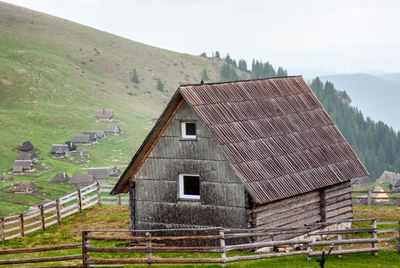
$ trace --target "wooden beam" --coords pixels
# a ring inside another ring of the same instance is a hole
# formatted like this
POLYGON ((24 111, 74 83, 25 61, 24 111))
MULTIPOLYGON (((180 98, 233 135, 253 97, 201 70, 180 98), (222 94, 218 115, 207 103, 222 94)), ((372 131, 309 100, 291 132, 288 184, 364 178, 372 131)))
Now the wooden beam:
POLYGON ((324 222, 326 221, 326 192, 325 188, 323 188, 319 191, 320 195, 320 207, 321 221, 324 222))

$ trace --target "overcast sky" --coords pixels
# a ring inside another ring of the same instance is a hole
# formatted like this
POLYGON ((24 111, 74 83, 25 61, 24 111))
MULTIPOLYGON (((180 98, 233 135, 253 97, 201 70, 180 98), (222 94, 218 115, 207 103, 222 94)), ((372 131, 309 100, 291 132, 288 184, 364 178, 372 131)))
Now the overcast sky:
POLYGON ((400 72, 400 33, 400 1, 380 0, 373 1, 367 0, 354 1, 346 0, 323 1, 313 0, 296 1, 292 0, 255 1, 215 0, 196 1, 192 0, 174 0, 170 1, 152 0, 142 1, 118 0, 5 0, 11 3, 67 19, 137 41, 170 50, 198 55, 203 52, 209 54, 217 49, 224 55, 228 52, 234 59, 245 58, 248 62, 254 58, 287 68, 290 74, 319 75, 334 72, 400 72))

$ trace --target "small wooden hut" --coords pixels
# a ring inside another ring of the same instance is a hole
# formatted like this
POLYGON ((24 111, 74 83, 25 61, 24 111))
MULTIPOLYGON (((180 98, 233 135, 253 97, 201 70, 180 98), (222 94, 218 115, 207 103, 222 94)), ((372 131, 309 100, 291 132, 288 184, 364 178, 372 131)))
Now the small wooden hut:
POLYGON ((23 182, 17 186, 14 192, 15 193, 19 193, 26 194, 34 192, 38 187, 32 182, 23 182))
POLYGON ((353 217, 350 179, 368 175, 366 170, 307 84, 300 76, 220 83, 186 85, 179 87, 159 119, 133 158, 131 162, 110 194, 130 193, 131 229, 220 226, 231 228, 260 228, 296 226, 324 221, 334 221, 353 217))
POLYGON ((88 173, 89 175, 93 175, 96 181, 100 184, 106 184, 108 183, 109 173, 109 169, 106 167, 102 167, 104 168, 90 168, 88 169, 88 173))
POLYGON ((109 121, 113 119, 114 113, 113 115, 113 110, 111 109, 103 109, 99 111, 96 117, 98 120, 105 121, 109 121))
POLYGON ((60 172, 56 174, 51 180, 52 183, 68 183, 70 179, 70 177, 65 173, 67 172, 60 172))
POLYGON ((26 172, 34 172, 35 170, 34 166, 33 165, 32 160, 16 160, 14 161, 13 174, 21 174, 21 175, 25 173, 26 172))
POLYGON ((50 154, 54 157, 61 158, 68 157, 70 155, 68 145, 66 144, 53 144, 51 150, 50 154))
POLYGON ((74 136, 73 143, 74 146, 81 145, 92 145, 92 143, 91 136, 88 134, 79 134, 74 136))
POLYGON ((117 124, 110 124, 105 126, 105 130, 104 130, 106 134, 120 135, 122 132, 120 128, 117 124))
POLYGON ((72 175, 70 182, 73 187, 82 188, 87 186, 95 182, 95 180, 94 175, 82 174, 74 174, 76 175, 72 175))

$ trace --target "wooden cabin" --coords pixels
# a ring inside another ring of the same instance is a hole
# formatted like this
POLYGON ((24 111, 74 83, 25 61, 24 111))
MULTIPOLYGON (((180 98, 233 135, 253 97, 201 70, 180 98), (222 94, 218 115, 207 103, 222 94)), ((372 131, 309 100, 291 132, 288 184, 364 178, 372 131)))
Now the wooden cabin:
POLYGON ((110 172, 110 175, 108 176, 115 178, 119 178, 121 174, 121 170, 116 166, 114 166, 110 172))
POLYGON ((14 193, 18 193, 27 194, 32 193, 38 189, 38 187, 32 182, 22 182, 22 183, 18 185, 14 191, 14 193))
POLYGON ((17 174, 22 175, 26 172, 33 172, 37 169, 34 168, 32 160, 15 160, 14 163, 13 170, 13 174, 17 174))
POLYGON ((105 126, 105 128, 104 132, 107 134, 119 135, 123 133, 122 132, 120 128, 117 124, 109 124, 105 126))
POLYGON ((62 158, 67 157, 70 155, 68 145, 66 144, 53 144, 51 150, 50 154, 54 157, 58 158, 62 158))
POLYGON ((316 97, 302 77, 288 77, 255 80, 180 86, 110 194, 130 193, 130 228, 137 229, 220 226, 231 228, 251 228, 286 227, 352 218, 353 214, 351 198, 351 179, 368 175, 366 170, 316 97))
POLYGON ((113 115, 113 110, 111 109, 103 109, 99 111, 96 117, 98 120, 105 121, 111 121, 113 119, 114 113, 113 115))
POLYGON ((73 143, 74 146, 81 145, 92 145, 91 135, 87 134, 79 134, 74 136, 73 143))
POLYGON ((76 174, 71 176, 70 182, 73 187, 82 188, 90 185, 94 183, 95 181, 94 175, 82 174, 76 174))
POLYGON ((70 177, 65 173, 67 172, 60 172, 58 173, 51 179, 51 183, 62 183, 60 184, 68 183, 70 179, 70 177))
POLYGON ((96 181, 100 184, 106 184, 108 183, 109 173, 109 169, 106 167, 102 168, 89 168, 88 171, 88 175, 93 175, 96 181))

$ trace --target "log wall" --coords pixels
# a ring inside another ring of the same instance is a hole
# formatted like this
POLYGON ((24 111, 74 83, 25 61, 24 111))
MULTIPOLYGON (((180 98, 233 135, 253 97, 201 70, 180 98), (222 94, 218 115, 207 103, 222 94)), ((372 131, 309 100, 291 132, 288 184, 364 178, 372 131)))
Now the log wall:
POLYGON ((322 221, 334 221, 348 219, 353 217, 353 214, 351 198, 351 190, 350 181, 300 195, 255 207, 256 220, 255 224, 257 228, 288 227, 297 226, 307 224, 311 224, 322 221))
POLYGON ((224 157, 205 126, 201 122, 196 114, 184 103, 179 109, 142 166, 135 176, 134 192, 130 195, 134 198, 134 228, 139 229, 168 228, 180 227, 213 226, 236 227, 240 228, 247 227, 248 218, 246 196, 244 186, 224 157), (200 193, 201 199, 197 201, 180 200, 178 194, 178 174, 200 174, 200 193), (196 121, 196 140, 181 140, 180 121, 196 121))

